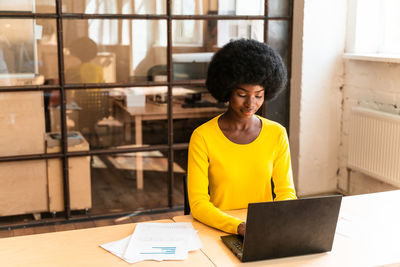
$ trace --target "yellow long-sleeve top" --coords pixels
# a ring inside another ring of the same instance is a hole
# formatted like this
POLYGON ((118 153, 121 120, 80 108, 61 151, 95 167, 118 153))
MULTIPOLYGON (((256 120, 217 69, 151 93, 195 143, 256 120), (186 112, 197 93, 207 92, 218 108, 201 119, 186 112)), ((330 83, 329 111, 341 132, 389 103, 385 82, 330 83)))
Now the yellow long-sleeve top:
POLYGON ((219 115, 195 129, 190 140, 188 158, 188 193, 191 212, 194 218, 208 225, 229 233, 237 233, 237 227, 243 221, 222 211, 227 210, 247 208, 249 203, 258 202, 272 201, 271 179, 273 179, 274 185, 275 200, 284 200, 296 198, 292 175, 288 140, 285 128, 278 123, 259 117, 262 122, 262 128, 258 137, 249 144, 236 144, 229 140, 223 133, 219 127, 218 122, 219 115))

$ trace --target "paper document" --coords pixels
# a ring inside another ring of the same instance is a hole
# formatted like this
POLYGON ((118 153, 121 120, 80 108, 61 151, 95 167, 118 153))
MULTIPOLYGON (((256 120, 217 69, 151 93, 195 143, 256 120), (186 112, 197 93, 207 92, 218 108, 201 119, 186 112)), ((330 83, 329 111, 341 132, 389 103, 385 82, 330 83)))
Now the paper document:
POLYGON ((145 260, 155 260, 159 261, 166 260, 185 260, 188 256, 188 251, 200 249, 202 246, 201 242, 197 234, 191 223, 137 223, 134 233, 120 240, 101 245, 101 247, 130 263, 139 262, 145 260))

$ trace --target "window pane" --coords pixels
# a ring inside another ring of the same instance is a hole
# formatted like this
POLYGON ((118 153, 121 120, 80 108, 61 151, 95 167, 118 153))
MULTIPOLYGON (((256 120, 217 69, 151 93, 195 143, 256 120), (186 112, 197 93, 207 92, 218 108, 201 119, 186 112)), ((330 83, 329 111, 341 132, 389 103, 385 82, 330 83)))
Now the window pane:
POLYGON ((0 132, 0 156, 8 156, 29 154, 44 153, 44 142, 43 138, 45 131, 45 119, 43 104, 43 92, 1 92, 0 95, 0 122, 2 126, 0 132))
POLYGON ((0 86, 27 85, 56 84, 58 79, 58 69, 56 31, 56 27, 55 20, 43 19, 31 20, 33 19, 0 19, 0 86))
POLYGON ((43 19, 36 19, 36 25, 41 28, 42 35, 40 39, 38 39, 37 44, 38 56, 39 74, 44 76, 44 84, 58 84, 59 75, 58 70, 58 59, 57 36, 57 29, 55 20, 43 19))
MULTIPOLYGON (((67 148, 71 151, 77 143, 81 143, 85 150, 100 148, 104 147, 105 144, 103 140, 109 138, 109 137, 102 133, 103 128, 112 132, 113 128, 107 129, 108 125, 102 126, 102 122, 110 118, 110 124, 116 124, 111 116, 111 108, 110 104, 111 100, 108 89, 92 89, 90 90, 70 90, 66 91, 67 101, 67 109, 66 120, 68 133, 70 140, 80 140, 72 146, 67 148)), ((59 139, 60 127, 60 122, 59 118, 55 118, 56 120, 52 123, 52 127, 51 131, 54 135, 54 139, 59 139)), ((122 132, 122 126, 119 127, 120 132, 119 136, 114 136, 120 140, 121 140, 122 132)))
POLYGON ((188 143, 193 130, 198 126, 225 111, 227 107, 225 103, 218 103, 208 92, 206 88, 202 87, 174 87, 173 90, 174 97, 173 98, 173 107, 174 129, 174 143, 188 143))
MULTIPOLYGON (((66 90, 66 120, 68 135, 71 142, 75 145, 78 143, 85 147, 85 150, 89 150, 89 145, 92 149, 105 147, 102 141, 106 136, 101 135, 101 130, 108 125, 103 127, 102 122, 113 119, 111 116, 112 107, 110 105, 111 100, 108 89, 92 89, 90 90, 66 90)), ((49 106, 51 122, 51 137, 55 143, 60 138, 60 133, 61 129, 59 113, 58 110, 60 106, 56 105, 54 106, 49 106)), ((123 130, 120 122, 120 133, 123 130)), ((118 123, 112 120, 108 123, 118 123)), ((119 134, 119 139, 121 139, 122 133, 119 134)))
POLYGON ((276 20, 270 20, 268 23, 268 44, 277 51, 278 51, 285 63, 287 67, 288 66, 289 46, 289 25, 288 21, 276 20))
POLYGON ((264 15, 264 0, 253 0, 249 1, 245 0, 211 0, 207 1, 199 0, 172 0, 171 10, 173 15, 264 15))
MULTIPOLYGON (((270 20, 268 30, 268 42, 275 50, 279 52, 287 68, 290 68, 289 61, 289 25, 288 21, 278 21, 270 20)), ((288 109, 289 111, 289 91, 287 86, 280 95, 271 101, 267 102, 266 105, 267 115, 266 113, 267 118, 278 122, 283 125, 288 126, 289 122, 288 109)))
POLYGON ((398 25, 400 25, 400 18, 397 11, 400 7, 400 1, 388 0, 382 3, 383 7, 382 8, 383 10, 381 15, 384 26, 381 26, 381 32, 383 32, 382 45, 378 49, 378 53, 387 53, 400 54, 400 34, 398 29, 398 25))
POLYGON ((112 1, 108 0, 88 0, 84 1, 78 0, 63 0, 63 12, 68 13, 75 13, 98 14, 165 14, 166 6, 166 1, 154 0, 116 0, 112 1))
POLYGON ((55 8, 55 0, 20 0, 16 1, 4 0, 0 0, 0 11, 23 11, 37 13, 55 13, 56 9, 55 8))
POLYGON ((158 71, 156 75, 162 75, 166 76, 166 22, 157 20, 105 20, 95 19, 93 20, 68 20, 64 21, 64 39, 65 43, 64 58, 65 78, 67 83, 120 83, 136 81, 148 81, 153 79, 154 71, 154 67, 158 71), (79 32, 75 31, 78 28, 83 29, 79 32))
POLYGON ((174 152, 174 182, 173 201, 175 206, 181 205, 182 207, 184 204, 183 177, 187 172, 187 151, 186 149, 184 150, 175 150, 174 152), (175 167, 178 164, 179 168, 177 172, 177 167, 175 167))
POLYGON ((235 15, 264 15, 264 6, 265 8, 264 0, 254 0, 250 1, 246 0, 236 0, 236 6, 235 11, 236 9, 235 15))
POLYGON ((173 15, 197 15, 210 14, 209 10, 210 11, 217 10, 217 1, 215 0, 206 1, 198 0, 172 0, 171 9, 173 15))
MULTIPOLYGON (((46 133, 53 132, 61 132, 60 115, 60 110, 61 112, 60 105, 61 101, 60 100, 60 94, 58 89, 56 90, 46 90, 43 92, 44 98, 44 105, 45 125, 46 133)), ((67 104, 67 121, 71 114, 71 109, 70 104, 67 104)), ((72 122, 67 122, 67 126, 68 125, 72 122)))
MULTIPOLYGON (((106 89, 94 89, 72 90, 67 90, 67 124, 68 130, 73 136, 76 131, 83 136, 89 144, 91 149, 116 148, 123 146, 146 146, 153 145, 168 144, 167 123, 167 87, 141 87, 106 89)), ((55 116, 51 115, 51 132, 60 132, 60 127, 59 116, 55 116)), ((50 107, 50 114, 57 113, 58 106, 50 107)))
MULTIPOLYGON (((30 217, 32 217, 32 213, 48 212, 47 182, 46 161, 44 160, 32 160, 28 161, 8 162, 0 162, 0 196, 0 216, 9 216, 30 213, 30 217)), ((22 221, 18 221, 18 216, 15 220, 7 221, 2 218, 0 225, 4 222, 9 225, 18 222, 23 223, 22 221)))
POLYGON ((139 210, 157 208, 167 208, 168 204, 168 172, 168 164, 167 153, 158 150, 154 151, 135 153, 123 153, 108 155, 94 156, 91 162, 91 172, 93 205, 89 212, 92 214, 103 214, 133 210, 139 210))
POLYGON ((201 47, 203 44, 203 28, 204 22, 201 20, 172 20, 173 35, 172 37, 174 46, 188 46, 201 47))
POLYGON ((173 61, 173 72, 174 72, 173 76, 174 80, 202 80, 206 78, 208 66, 211 59, 214 53, 212 52, 195 52, 191 53, 173 53, 172 57, 173 61))
MULTIPOLYGON (((193 37, 193 43, 189 44, 180 43, 181 37, 188 37, 180 31, 180 27, 173 27, 174 46, 172 50, 173 70, 173 80, 200 80, 205 79, 209 63, 215 51, 233 39, 244 38, 249 38, 263 41, 263 26, 264 22, 261 20, 211 20, 207 21, 196 21, 196 23, 201 22, 201 30, 196 31, 193 37), (196 43, 200 41, 202 43, 196 43)), ((184 24, 188 21, 178 21, 172 26, 177 26, 178 23, 184 24)))
POLYGON ((163 86, 157 87, 138 87, 125 89, 125 101, 114 103, 114 110, 116 119, 123 122, 125 143, 134 144, 141 146, 165 144, 168 144, 167 99, 167 87, 163 86))
POLYGON ((254 39, 259 41, 263 41, 263 31, 264 21, 260 20, 222 20, 218 21, 217 32, 217 43, 218 47, 221 47, 232 39, 247 38, 254 39))
POLYGON ((290 1, 292 0, 268 0, 268 16, 271 17, 286 16, 290 16, 291 12, 290 7, 290 1))

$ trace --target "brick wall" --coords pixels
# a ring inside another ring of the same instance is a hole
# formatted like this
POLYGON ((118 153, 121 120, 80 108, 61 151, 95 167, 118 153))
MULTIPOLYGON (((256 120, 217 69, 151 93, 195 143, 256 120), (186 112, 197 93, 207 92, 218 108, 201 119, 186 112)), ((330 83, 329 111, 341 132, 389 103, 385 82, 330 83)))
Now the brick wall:
POLYGON ((342 121, 341 139, 339 159, 338 186, 341 191, 352 194, 369 193, 397 189, 392 186, 356 171, 350 171, 346 169, 347 161, 348 137, 350 112, 352 106, 359 105, 375 109, 400 115, 400 64, 357 60, 345 60, 345 74, 343 90, 342 121))

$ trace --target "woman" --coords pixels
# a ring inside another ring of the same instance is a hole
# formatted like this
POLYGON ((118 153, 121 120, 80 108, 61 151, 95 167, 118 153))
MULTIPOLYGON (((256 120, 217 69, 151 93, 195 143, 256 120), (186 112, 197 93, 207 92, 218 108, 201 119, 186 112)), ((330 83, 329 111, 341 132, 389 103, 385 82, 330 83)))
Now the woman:
POLYGON ((292 199, 296 198, 291 169, 289 145, 285 128, 277 123, 261 117, 255 114, 263 104, 264 100, 269 100, 276 96, 285 86, 287 73, 284 65, 279 55, 266 44, 254 40, 240 39, 227 44, 215 54, 209 66, 206 84, 209 91, 218 101, 229 103, 227 111, 198 127, 193 133, 190 140, 188 159, 188 189, 189 201, 193 217, 206 224, 229 233, 245 235, 245 223, 239 219, 226 214, 224 210, 247 208, 248 203, 292 199), (272 195, 271 178, 274 184, 275 200, 272 195))

